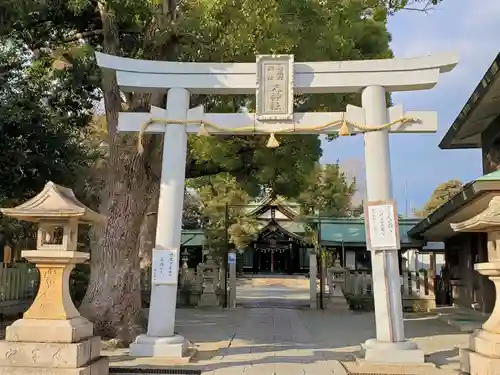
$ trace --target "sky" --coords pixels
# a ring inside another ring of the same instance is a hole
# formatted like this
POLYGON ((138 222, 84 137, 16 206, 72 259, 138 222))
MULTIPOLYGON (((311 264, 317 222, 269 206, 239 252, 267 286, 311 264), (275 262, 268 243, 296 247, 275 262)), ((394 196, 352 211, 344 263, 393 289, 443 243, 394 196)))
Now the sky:
MULTIPOLYGON (((440 150, 438 145, 500 50, 499 30, 500 18, 500 0, 444 0, 440 6, 427 14, 413 11, 402 11, 391 17, 388 26, 392 36, 391 47, 396 57, 415 57, 438 53, 459 51, 460 61, 454 70, 441 76, 438 84, 431 90, 400 93, 393 93, 393 104, 402 104, 406 110, 438 111, 439 127, 437 134, 394 134, 390 136, 391 165, 393 181, 393 191, 400 213, 411 212, 411 208, 421 208, 430 196, 437 185, 450 179, 458 179, 466 183, 482 175, 481 155, 479 149, 467 150, 440 150)), ((335 163, 338 159, 341 165, 348 169, 348 174, 355 175, 359 181, 364 179, 363 164, 363 136, 339 138, 332 142, 324 142, 322 163, 335 163)))

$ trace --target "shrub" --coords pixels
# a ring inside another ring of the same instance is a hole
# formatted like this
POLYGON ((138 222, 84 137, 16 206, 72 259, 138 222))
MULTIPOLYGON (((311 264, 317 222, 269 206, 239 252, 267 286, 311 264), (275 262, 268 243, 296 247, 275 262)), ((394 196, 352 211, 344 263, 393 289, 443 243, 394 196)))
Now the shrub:
POLYGON ((90 266, 87 264, 77 264, 71 273, 70 278, 70 294, 74 304, 78 309, 85 295, 88 286, 90 275, 90 266))

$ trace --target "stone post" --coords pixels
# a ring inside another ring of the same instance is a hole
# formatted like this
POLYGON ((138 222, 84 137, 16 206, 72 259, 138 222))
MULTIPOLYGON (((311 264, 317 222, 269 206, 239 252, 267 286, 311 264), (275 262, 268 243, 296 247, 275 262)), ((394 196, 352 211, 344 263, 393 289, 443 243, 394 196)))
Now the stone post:
MULTIPOLYGON (((376 339, 368 340, 365 344, 365 360, 375 362, 424 363, 424 354, 413 342, 405 341, 403 319, 398 256, 398 251, 373 251, 371 255, 374 300, 375 308, 376 332, 376 339)), ((388 129, 364 133, 364 145, 365 153, 367 197, 369 201, 392 200, 391 169, 388 129)), ((365 112, 366 122, 372 126, 381 125, 388 122, 388 113, 385 88, 379 86, 368 86, 362 92, 362 105, 365 112)))
POLYGON ((317 256, 314 250, 310 250, 309 255, 309 263, 310 271, 309 269, 310 281, 310 309, 318 309, 317 302, 317 256))
POLYGON ((338 257, 335 261, 334 266, 327 269, 329 284, 329 289, 330 291, 328 303, 328 309, 337 310, 349 310, 349 306, 344 295, 343 291, 345 288, 347 280, 347 275, 349 271, 341 266, 338 257))
POLYGON ((30 262, 35 263, 40 275, 40 286, 34 302, 24 314, 23 319, 18 320, 6 329, 6 340, 0 342, 0 374, 24 374, 28 375, 51 374, 78 375, 83 374, 104 375, 109 373, 108 358, 100 356, 101 337, 93 336, 93 324, 80 315, 73 303, 70 295, 69 284, 70 273, 76 264, 84 262, 89 259, 89 253, 77 251, 78 223, 104 222, 104 218, 86 207, 78 201, 71 190, 48 182, 42 192, 27 202, 15 208, 0 210, 6 215, 22 220, 38 223, 37 242, 36 250, 24 250, 21 255, 30 262))
POLYGON ((183 286, 187 285, 188 281, 189 273, 188 263, 189 257, 189 253, 187 249, 185 249, 182 254, 181 261, 182 259, 181 276, 181 280, 182 286, 183 286))

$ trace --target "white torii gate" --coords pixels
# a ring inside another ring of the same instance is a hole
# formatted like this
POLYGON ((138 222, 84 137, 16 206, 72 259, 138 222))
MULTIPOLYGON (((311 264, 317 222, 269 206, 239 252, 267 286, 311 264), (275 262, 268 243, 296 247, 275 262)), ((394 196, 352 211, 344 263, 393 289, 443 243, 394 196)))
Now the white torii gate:
MULTIPOLYGON (((287 133, 320 134, 333 132, 348 133, 364 132, 367 197, 370 202, 392 200, 392 190, 388 133, 431 133, 437 131, 437 114, 433 112, 404 112, 402 105, 386 108, 386 92, 431 89, 437 82, 440 74, 452 70, 459 60, 456 54, 447 54, 418 58, 357 61, 295 63, 292 55, 258 55, 256 63, 189 63, 137 60, 96 53, 98 65, 102 68, 116 71, 117 81, 123 91, 141 92, 168 91, 166 109, 152 107, 150 113, 120 113, 118 130, 129 132, 165 133, 155 249, 152 254, 162 254, 176 266, 165 271, 169 275, 157 275, 157 282, 152 284, 148 329, 147 334, 139 336, 130 348, 131 356, 182 357, 187 349, 187 340, 174 333, 177 287, 176 267, 179 255, 188 133, 249 134, 270 134, 269 147, 278 146, 273 134, 287 133), (339 93, 362 92, 362 108, 348 105, 345 113, 293 113, 293 97, 294 93, 339 93), (190 94, 257 94, 257 113, 240 113, 230 114, 204 113, 203 107, 189 109, 190 94)), ((413 343, 405 340, 404 332, 397 251, 372 251, 373 292, 375 297, 376 338, 365 342, 365 359, 378 362, 424 362, 423 352, 413 343)))

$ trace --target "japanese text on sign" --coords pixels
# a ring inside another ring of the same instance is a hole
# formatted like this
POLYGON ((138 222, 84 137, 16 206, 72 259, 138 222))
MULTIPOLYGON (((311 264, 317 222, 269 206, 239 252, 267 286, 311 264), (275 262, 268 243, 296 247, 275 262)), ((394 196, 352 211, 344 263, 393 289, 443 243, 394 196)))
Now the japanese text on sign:
POLYGON ((293 72, 294 62, 293 55, 261 55, 257 57, 257 81, 258 85, 257 90, 257 107, 256 115, 258 121, 275 120, 293 120, 293 72))
POLYGON ((399 235, 399 230, 397 220, 395 206, 393 203, 372 204, 368 203, 365 213, 367 236, 367 246, 368 250, 397 250, 400 248, 399 235))
POLYGON ((286 64, 283 63, 279 64, 266 64, 263 84, 264 88, 264 107, 263 109, 265 113, 282 113, 287 111, 287 92, 286 94, 287 81, 284 74, 286 64))
POLYGON ((152 264, 152 283, 157 285, 160 284, 177 284, 178 280, 178 254, 177 250, 167 250, 153 249, 152 264))

